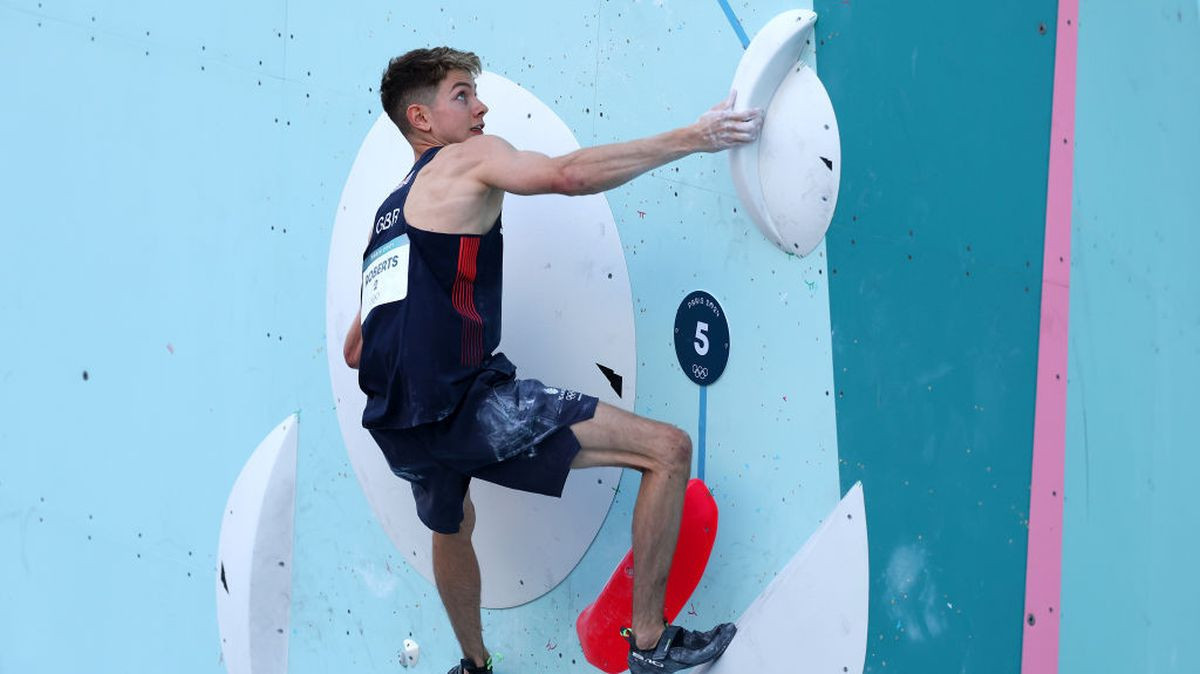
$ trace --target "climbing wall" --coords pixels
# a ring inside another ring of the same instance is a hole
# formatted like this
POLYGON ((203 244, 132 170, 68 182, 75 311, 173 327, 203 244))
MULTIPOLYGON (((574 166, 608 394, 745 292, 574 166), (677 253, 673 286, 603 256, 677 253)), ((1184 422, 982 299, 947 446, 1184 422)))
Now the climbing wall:
MULTIPOLYGON (((586 362, 576 370, 615 403, 687 429, 721 517, 710 565, 679 620, 693 627, 739 619, 744 633, 713 671, 972 672, 1193 672, 1198 586, 1188 565, 1199 515, 1190 497, 1200 286, 1195 267, 1200 101, 1200 7, 1190 0, 1125 5, 1037 0, 1017 7, 966 3, 599 0, 493 5, 455 0, 426 3, 112 3, 84 0, 0 1, 1 193, 8 209, 0 262, 0 672, 390 672, 443 673, 458 657, 457 645, 421 558, 426 533, 402 527, 380 493, 403 496, 403 484, 367 481, 352 444, 336 349, 346 317, 334 295, 339 220, 354 203, 364 151, 401 173, 412 155, 371 144, 381 119, 376 86, 387 59, 415 47, 448 44, 480 53, 491 81, 511 83, 496 99, 551 112, 564 146, 615 142, 684 125, 725 96, 749 41, 779 13, 815 9, 814 64, 838 119, 841 182, 829 235, 807 257, 788 256, 761 234, 738 197, 727 155, 690 156, 587 203, 587 234, 605 245, 603 269, 568 263, 617 295, 600 310, 574 305, 545 319, 557 331, 612 330, 630 364, 586 362), (718 381, 701 390, 676 358, 679 305, 696 290, 714 298, 729 326, 729 358, 718 381), (1033 494, 1035 412, 1065 428, 1048 456, 1067 478, 1033 494), (1069 205, 1069 257, 1045 257, 1050 204, 1069 205), (1070 325, 1045 323, 1047 292, 1069 302, 1070 325), (1070 346, 1064 369, 1042 356, 1047 333, 1070 346), (1031 522, 1031 499, 1041 498, 1063 516, 1031 522), (1059 138, 1063 108, 1078 132, 1059 138)), ((507 594, 483 612, 485 634, 503 672, 588 672, 574 624, 628 550, 637 474, 616 472, 595 482, 565 567, 526 580, 518 567, 500 570, 507 594)), ((491 550, 516 540, 531 557, 554 546, 554 530, 529 534, 520 509, 488 525, 491 550)), ((531 282, 513 289, 538 310, 561 300, 531 282)))
MULTIPOLYGON (((418 46, 449 44, 477 51, 489 72, 513 82, 549 108, 582 146, 620 140, 686 125, 727 94, 747 36, 793 5, 775 2, 724 10, 720 3, 575 2, 498 8, 457 1, 418 7, 373 3, 346 8, 286 2, 177 6, 18 1, 0 7, 0 49, 9 64, 1 79, 13 103, 4 109, 5 191, 15 212, 0 258, 5 291, 2 365, 4 422, 0 427, 0 535, 16 554, 0 556, 6 617, 0 635, 0 671, 222 671, 246 660, 221 654, 263 643, 276 654, 270 666, 296 672, 395 671, 406 637, 422 648, 416 671, 443 672, 458 652, 431 582, 406 560, 412 552, 390 536, 360 485, 337 420, 326 334, 329 257, 338 210, 353 164, 380 113, 375 87, 388 58, 418 46), (255 514, 279 506, 275 499, 246 500, 237 481, 257 445, 294 413, 295 429, 294 513, 293 546, 272 565, 290 564, 290 591, 246 603, 255 575, 218 541, 258 545, 281 536, 255 514), (253 614, 229 614, 258 630, 234 644, 221 617, 232 603, 253 614), (287 621, 253 615, 255 605, 273 616, 283 604, 287 621)), ((630 407, 690 431, 721 512, 721 526, 706 577, 682 615, 693 626, 739 618, 840 502, 827 267, 823 245, 805 259, 785 255, 759 233, 737 201, 726 155, 702 155, 663 168, 605 196, 628 277, 634 353, 630 407), (681 370, 675 354, 673 324, 681 300, 695 289, 712 293, 727 313, 731 343, 726 371, 704 394, 681 370)), ((636 474, 616 479, 593 540, 568 576, 513 607, 485 611, 485 629, 504 671, 581 671, 584 667, 574 623, 627 551, 636 474)), ((603 313, 582 311, 578 331, 603 313)), ((610 384, 590 362, 599 386, 610 384)))

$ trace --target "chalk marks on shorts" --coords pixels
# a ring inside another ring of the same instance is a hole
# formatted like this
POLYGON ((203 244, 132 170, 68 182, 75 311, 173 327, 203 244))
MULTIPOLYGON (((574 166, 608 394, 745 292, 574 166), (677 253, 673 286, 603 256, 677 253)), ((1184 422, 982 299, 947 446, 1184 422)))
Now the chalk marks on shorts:
POLYGON ((559 428, 564 404, 571 404, 583 400, 584 395, 576 391, 546 386, 537 380, 522 380, 518 379, 496 386, 480 406, 476 416, 480 428, 497 461, 506 460, 524 452, 536 452, 536 446, 559 428))

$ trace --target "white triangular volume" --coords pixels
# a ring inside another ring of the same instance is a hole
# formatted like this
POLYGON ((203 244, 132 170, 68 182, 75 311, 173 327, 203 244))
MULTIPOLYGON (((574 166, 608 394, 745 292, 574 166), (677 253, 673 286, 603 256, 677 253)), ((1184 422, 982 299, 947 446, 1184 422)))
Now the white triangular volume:
POLYGON ((825 235, 833 216, 840 183, 840 137, 832 104, 815 71, 814 26, 817 14, 807 10, 793 10, 779 14, 765 25, 746 49, 735 73, 732 88, 738 92, 735 109, 758 108, 765 111, 763 131, 757 142, 730 150, 731 175, 741 202, 764 236, 789 254, 806 255, 816 248, 825 235))
POLYGON ((856 483, 825 521, 786 566, 738 620, 738 634, 723 656, 708 668, 696 669, 697 673, 719 674, 821 672, 862 674, 866 653, 869 582, 867 531, 861 483, 856 483))
POLYGON ((234 484, 223 515, 218 548, 218 563, 216 583, 217 613, 223 658, 229 674, 284 674, 287 669, 297 445, 298 418, 293 414, 272 431, 253 452, 234 484))

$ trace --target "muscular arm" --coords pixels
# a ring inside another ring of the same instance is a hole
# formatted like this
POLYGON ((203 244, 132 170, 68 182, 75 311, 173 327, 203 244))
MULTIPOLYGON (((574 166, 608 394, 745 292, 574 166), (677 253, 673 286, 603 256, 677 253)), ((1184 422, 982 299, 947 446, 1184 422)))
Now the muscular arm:
POLYGON ((732 111, 734 98, 732 94, 729 99, 715 106, 693 124, 654 136, 626 142, 581 149, 563 156, 551 158, 536 152, 518 151, 502 139, 494 136, 482 136, 476 141, 481 155, 476 174, 480 181, 493 188, 516 194, 557 193, 571 195, 591 194, 614 188, 649 170, 696 152, 715 152, 755 140, 761 129, 761 112, 757 110, 732 111))
POLYGON ((345 338, 343 351, 345 360, 348 366, 353 369, 357 369, 361 358, 362 343, 361 324, 361 309, 360 309, 353 322, 345 338))

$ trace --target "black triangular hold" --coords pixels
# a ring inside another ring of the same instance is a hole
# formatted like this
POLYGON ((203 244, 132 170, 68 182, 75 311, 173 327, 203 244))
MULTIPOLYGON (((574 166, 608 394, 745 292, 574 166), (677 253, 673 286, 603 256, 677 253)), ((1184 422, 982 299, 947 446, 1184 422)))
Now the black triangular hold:
POLYGON ((833 162, 829 159, 824 157, 820 157, 820 159, 824 162, 828 169, 832 171, 833 169, 833 162))
POLYGON ((220 570, 220 579, 223 586, 227 594, 229 593, 229 589, 226 580, 225 571, 223 563, 221 563, 220 570))
POLYGON ((609 382, 611 386, 618 396, 621 397, 622 393, 623 379, 621 375, 616 374, 614 370, 598 363, 596 363, 597 366, 609 382))

